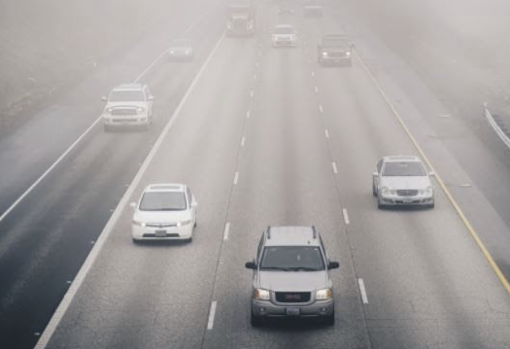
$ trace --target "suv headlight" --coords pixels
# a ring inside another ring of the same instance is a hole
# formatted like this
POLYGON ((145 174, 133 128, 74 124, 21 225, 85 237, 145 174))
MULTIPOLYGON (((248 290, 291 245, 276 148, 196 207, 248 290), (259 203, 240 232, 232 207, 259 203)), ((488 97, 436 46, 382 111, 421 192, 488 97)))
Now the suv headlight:
POLYGON ((263 300, 270 300, 270 293, 268 290, 262 289, 254 289, 253 297, 254 299, 263 300))
POLYGON ((325 289, 317 290, 316 293, 316 300, 326 300, 332 298, 332 292, 331 288, 327 288, 325 289))
POLYGON ((132 221, 133 225, 144 227, 146 226, 146 223, 144 222, 133 219, 132 221))
POLYGON ((188 225, 192 223, 192 221, 190 218, 189 220, 181 221, 182 222, 177 222, 177 227, 184 226, 188 225))
POLYGON ((140 114, 144 112, 145 110, 145 108, 141 107, 137 107, 137 112, 140 114))

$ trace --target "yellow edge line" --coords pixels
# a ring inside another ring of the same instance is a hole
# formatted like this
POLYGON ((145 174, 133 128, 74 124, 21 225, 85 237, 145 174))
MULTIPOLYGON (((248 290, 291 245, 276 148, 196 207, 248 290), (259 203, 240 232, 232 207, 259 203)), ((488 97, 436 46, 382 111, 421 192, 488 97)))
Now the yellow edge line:
POLYGON ((384 99, 389 106, 394 115, 418 151, 420 155, 425 161, 431 170, 436 173, 436 179, 447 197, 481 251, 508 294, 510 294, 510 284, 495 261, 476 231, 466 217, 458 204, 448 189, 439 175, 435 170, 431 162, 425 154, 397 111, 391 102, 379 83, 359 55, 360 54, 355 53, 356 58, 362 64, 363 68, 374 84, 377 88, 384 99))

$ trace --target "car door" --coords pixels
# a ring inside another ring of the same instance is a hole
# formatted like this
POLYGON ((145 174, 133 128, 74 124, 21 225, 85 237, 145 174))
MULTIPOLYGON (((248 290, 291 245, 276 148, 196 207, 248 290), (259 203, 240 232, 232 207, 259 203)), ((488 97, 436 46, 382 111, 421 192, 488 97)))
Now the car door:
POLYGON ((154 97, 151 92, 147 85, 145 85, 144 88, 144 94, 146 99, 149 116, 150 117, 152 117, 153 107, 153 103, 154 97))
POLYGON ((380 178, 382 173, 383 159, 379 160, 376 166, 376 171, 374 172, 373 179, 373 185, 377 192, 380 185, 380 178))
POLYGON ((186 191, 186 193, 188 202, 191 212, 193 221, 195 222, 196 220, 196 201, 194 197, 191 192, 191 191, 187 186, 186 191))

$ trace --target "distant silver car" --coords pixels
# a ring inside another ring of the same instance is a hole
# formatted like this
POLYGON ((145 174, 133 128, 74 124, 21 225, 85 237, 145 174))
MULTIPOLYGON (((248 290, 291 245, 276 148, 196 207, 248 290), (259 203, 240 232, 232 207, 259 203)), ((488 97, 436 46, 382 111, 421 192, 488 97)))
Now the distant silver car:
POLYGON ((373 181, 372 186, 373 194, 377 199, 378 207, 382 208, 386 206, 409 205, 418 205, 433 208, 435 203, 434 194, 434 189, 430 177, 434 175, 433 172, 428 172, 420 159, 415 156, 385 156, 377 163, 376 170, 372 176, 373 181))
POLYGON ((131 127, 136 127, 148 129, 152 121, 152 116, 153 102, 154 98, 147 85, 136 83, 122 84, 114 88, 110 93, 108 97, 102 97, 102 100, 107 102, 102 114, 104 130, 108 131, 114 128, 131 127))
POLYGON ((292 47, 296 46, 297 38, 295 30, 293 26, 289 24, 277 24, 274 29, 271 38, 273 47, 292 47))
POLYGON ((190 39, 183 38, 181 39, 174 39, 170 44, 168 50, 168 61, 189 61, 193 60, 194 56, 194 51, 192 43, 190 39))

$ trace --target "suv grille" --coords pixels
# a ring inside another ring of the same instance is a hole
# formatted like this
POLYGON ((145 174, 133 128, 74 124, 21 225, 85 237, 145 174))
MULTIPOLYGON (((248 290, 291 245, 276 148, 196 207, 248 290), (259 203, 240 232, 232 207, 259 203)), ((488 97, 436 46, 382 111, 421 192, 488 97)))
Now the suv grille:
POLYGON ((397 194, 400 196, 416 196, 418 194, 418 190, 397 190, 397 194))
POLYGON ((275 292, 276 301, 282 303, 300 303, 309 302, 311 297, 311 293, 309 292, 275 292))

